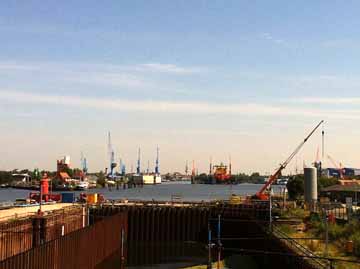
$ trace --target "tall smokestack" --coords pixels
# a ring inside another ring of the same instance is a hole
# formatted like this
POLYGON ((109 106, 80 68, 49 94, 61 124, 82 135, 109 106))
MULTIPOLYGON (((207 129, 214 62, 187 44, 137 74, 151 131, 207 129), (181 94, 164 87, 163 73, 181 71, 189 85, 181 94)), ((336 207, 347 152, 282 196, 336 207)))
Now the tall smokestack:
POLYGON ((209 171, 209 175, 212 175, 212 157, 210 157, 209 171))

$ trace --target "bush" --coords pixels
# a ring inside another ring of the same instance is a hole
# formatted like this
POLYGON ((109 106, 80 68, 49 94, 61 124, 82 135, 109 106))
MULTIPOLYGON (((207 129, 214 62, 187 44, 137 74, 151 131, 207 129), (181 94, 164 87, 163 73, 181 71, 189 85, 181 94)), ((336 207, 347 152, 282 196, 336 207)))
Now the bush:
POLYGON ((287 224, 282 224, 284 225, 280 225, 279 227, 282 232, 288 235, 290 235, 295 232, 294 228, 291 225, 287 224))
POLYGON ((294 218, 305 219, 305 218, 307 214, 305 210, 300 208, 292 208, 294 209, 290 209, 284 212, 282 215, 283 218, 294 218))
POLYGON ((346 228, 344 233, 346 237, 348 237, 358 232, 359 230, 360 232, 360 222, 357 220, 353 220, 345 226, 346 228))
POLYGON ((345 229, 345 227, 341 225, 335 224, 329 224, 328 231, 330 241, 331 240, 336 240, 344 237, 345 229))
POLYGON ((100 172, 97 176, 98 176, 97 181, 97 185, 99 185, 103 187, 105 186, 106 180, 105 174, 101 171, 100 172))
POLYGON ((316 236, 323 238, 324 236, 325 228, 325 224, 321 221, 311 221, 310 224, 310 228, 316 236))
POLYGON ((353 242, 354 250, 354 255, 358 257, 360 257, 360 232, 357 232, 353 234, 350 238, 353 242))

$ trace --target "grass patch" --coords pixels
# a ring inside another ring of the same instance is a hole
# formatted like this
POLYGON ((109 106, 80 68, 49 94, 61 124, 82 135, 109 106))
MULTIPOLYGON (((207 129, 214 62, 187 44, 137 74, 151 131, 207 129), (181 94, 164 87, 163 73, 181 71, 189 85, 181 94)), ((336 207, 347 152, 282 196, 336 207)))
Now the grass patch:
POLYGON ((285 211, 281 214, 281 217, 286 219, 290 219, 294 218, 299 219, 305 219, 309 214, 308 212, 301 208, 293 208, 285 211))

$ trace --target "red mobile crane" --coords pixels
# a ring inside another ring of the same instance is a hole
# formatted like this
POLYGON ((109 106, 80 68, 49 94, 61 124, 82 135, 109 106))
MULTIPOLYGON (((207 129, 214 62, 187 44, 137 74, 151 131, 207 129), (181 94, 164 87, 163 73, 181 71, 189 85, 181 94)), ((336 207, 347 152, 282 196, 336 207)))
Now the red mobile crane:
POLYGON ((268 196, 265 192, 265 191, 281 174, 282 170, 286 168, 286 167, 294 157, 300 150, 307 141, 319 127, 325 121, 321 120, 318 124, 309 134, 299 145, 294 151, 280 166, 264 185, 255 195, 254 199, 267 200, 268 196))

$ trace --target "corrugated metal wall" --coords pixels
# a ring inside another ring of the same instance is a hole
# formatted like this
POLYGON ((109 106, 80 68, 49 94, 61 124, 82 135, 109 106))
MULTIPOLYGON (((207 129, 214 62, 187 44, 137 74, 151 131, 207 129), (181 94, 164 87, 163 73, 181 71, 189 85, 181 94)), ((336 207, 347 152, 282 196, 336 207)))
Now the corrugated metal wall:
POLYGON ((33 227, 31 219, 24 219, 20 220, 12 221, 0 224, 0 261, 17 254, 28 250, 32 248, 33 244, 33 227))
POLYGON ((127 231, 127 213, 119 213, 99 221, 92 225, 70 233, 69 234, 47 242, 43 243, 36 247, 0 262, 0 269, 13 269, 17 268, 38 269, 61 269, 65 268, 70 269, 93 268, 113 253, 121 248, 121 238, 122 232, 126 237, 127 231))
POLYGON ((0 223, 0 261, 20 253, 28 250, 33 247, 45 242, 52 240, 76 230, 83 228, 87 222, 86 209, 80 206, 76 206, 54 211, 44 216, 20 219, 17 219, 0 223))

